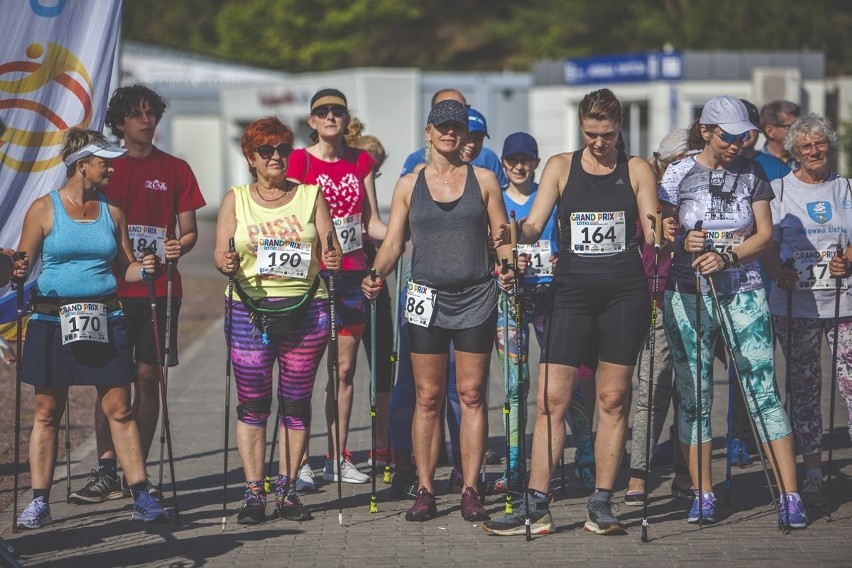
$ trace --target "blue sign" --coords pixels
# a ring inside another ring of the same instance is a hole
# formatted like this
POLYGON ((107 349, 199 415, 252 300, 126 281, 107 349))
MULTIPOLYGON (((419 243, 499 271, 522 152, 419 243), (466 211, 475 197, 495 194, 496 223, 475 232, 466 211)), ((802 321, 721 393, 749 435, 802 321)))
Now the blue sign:
POLYGON ((683 78, 683 56, 681 52, 648 52, 644 53, 593 57, 566 60, 564 67, 564 82, 568 85, 576 85, 604 83, 644 82, 662 80, 679 80, 683 78))

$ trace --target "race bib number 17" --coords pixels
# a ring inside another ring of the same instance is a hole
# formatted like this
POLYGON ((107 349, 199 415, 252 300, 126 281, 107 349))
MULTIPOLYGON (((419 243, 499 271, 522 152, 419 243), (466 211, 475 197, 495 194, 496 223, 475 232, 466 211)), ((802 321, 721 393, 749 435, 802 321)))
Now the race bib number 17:
MULTIPOLYGON (((837 279, 832 277, 829 270, 830 259, 835 255, 835 250, 794 251, 795 268, 800 274, 796 289, 800 291, 815 290, 835 290, 837 279)), ((841 289, 845 290, 847 286, 847 280, 843 279, 841 289)))

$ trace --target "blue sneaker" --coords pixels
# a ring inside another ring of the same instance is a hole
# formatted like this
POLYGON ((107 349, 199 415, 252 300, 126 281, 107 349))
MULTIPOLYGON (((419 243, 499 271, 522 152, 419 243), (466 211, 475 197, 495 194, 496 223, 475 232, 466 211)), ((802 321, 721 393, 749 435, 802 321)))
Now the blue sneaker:
POLYGON ((752 460, 749 454, 749 449, 746 441, 736 438, 732 438, 728 445, 728 451, 731 457, 731 463, 741 468, 744 468, 752 465, 752 460))
POLYGON ((131 518, 133 520, 140 520, 147 523, 150 522, 156 523, 167 522, 170 518, 169 514, 160 504, 148 491, 141 491, 138 495, 134 502, 134 509, 131 518))
POLYGON ((779 499, 779 504, 782 526, 794 529, 801 529, 806 528, 808 522, 804 503, 796 494, 784 493, 779 499))
POLYGON ((701 504, 702 518, 703 523, 715 523, 715 508, 716 500, 713 492, 704 492, 700 500, 696 490, 695 497, 687 519, 689 523, 699 523, 699 507, 701 504))
POLYGON ((28 505, 17 519, 17 529, 37 529, 53 523, 51 515, 50 506, 42 497, 38 497, 28 505))

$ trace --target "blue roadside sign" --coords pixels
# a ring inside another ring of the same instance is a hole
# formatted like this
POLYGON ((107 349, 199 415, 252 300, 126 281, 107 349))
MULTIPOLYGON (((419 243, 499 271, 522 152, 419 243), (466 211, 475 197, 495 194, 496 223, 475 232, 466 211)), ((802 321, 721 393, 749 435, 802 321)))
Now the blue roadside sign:
POLYGON ((683 54, 679 52, 646 52, 642 53, 591 57, 566 60, 564 66, 564 81, 566 85, 577 85, 601 83, 615 83, 642 82, 662 80, 680 80, 683 76, 683 54))

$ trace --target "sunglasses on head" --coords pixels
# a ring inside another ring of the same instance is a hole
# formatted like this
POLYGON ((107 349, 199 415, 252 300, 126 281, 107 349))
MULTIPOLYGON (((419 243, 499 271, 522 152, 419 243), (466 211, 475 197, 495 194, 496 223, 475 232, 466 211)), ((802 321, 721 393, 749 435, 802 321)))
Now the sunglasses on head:
POLYGON ((323 118, 327 116, 330 111, 334 116, 338 118, 343 117, 347 110, 345 107, 338 105, 326 105, 317 107, 311 111, 311 114, 316 117, 323 118))
POLYGON ((282 143, 275 146, 268 144, 260 145, 256 150, 262 159, 270 159, 277 150, 279 157, 284 158, 288 157, 292 151, 292 144, 286 143, 282 143))
POLYGON ((731 134, 725 131, 718 127, 714 132, 719 137, 721 141, 727 144, 740 143, 745 142, 749 135, 749 131, 745 132, 738 135, 731 134))

